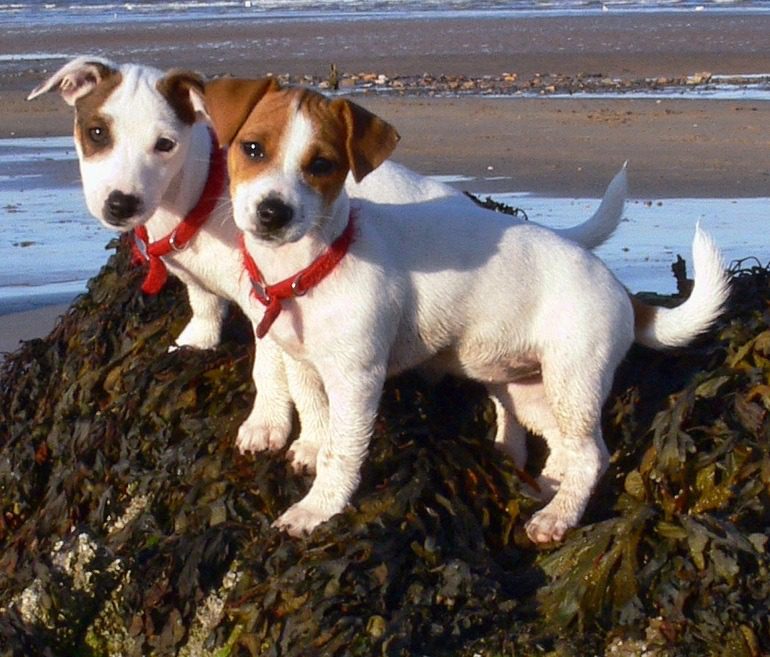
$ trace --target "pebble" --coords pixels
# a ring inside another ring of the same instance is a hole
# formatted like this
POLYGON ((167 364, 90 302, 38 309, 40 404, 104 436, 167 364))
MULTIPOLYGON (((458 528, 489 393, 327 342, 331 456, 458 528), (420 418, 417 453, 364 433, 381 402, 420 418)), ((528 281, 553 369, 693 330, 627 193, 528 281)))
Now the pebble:
MULTIPOLYGON (((713 83, 713 76, 709 71, 675 77, 657 77, 633 79, 613 78, 601 73, 580 73, 573 76, 555 73, 537 73, 529 78, 523 78, 515 72, 504 72, 497 76, 487 75, 478 77, 425 73, 419 75, 401 76, 372 71, 353 73, 340 71, 333 66, 334 80, 318 76, 293 76, 286 74, 277 76, 280 81, 289 84, 303 84, 322 89, 341 89, 347 92, 361 91, 367 93, 394 91, 401 95, 433 96, 446 95, 533 95, 571 94, 581 92, 592 92, 615 93, 685 87, 690 89, 701 87, 708 89, 713 83)), ((770 74, 759 80, 736 76, 726 79, 720 79, 720 84, 743 85, 760 83, 770 85, 770 74)))

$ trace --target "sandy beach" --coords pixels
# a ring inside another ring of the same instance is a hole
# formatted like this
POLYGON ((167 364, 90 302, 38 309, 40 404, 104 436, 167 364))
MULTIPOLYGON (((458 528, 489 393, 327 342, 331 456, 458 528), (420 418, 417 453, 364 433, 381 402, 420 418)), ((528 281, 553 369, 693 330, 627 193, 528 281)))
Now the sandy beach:
MULTIPOLYGON (((54 93, 33 102, 24 101, 27 93, 66 60, 22 58, 30 53, 41 52, 72 56, 86 52, 125 61, 191 68, 210 76, 228 73, 245 76, 277 74, 325 76, 333 62, 341 72, 398 75, 463 75, 478 78, 509 73, 525 80, 539 74, 590 75, 629 79, 686 76, 703 72, 722 75, 770 73, 770 14, 637 14, 532 18, 346 21, 190 22, 181 27, 161 18, 151 23, 62 27, 54 31, 35 27, 0 27, 3 54, 13 56, 0 62, 0 138, 67 135, 72 125, 71 110, 54 93)), ((617 168, 628 159, 633 198, 710 197, 770 197, 770 102, 759 100, 714 100, 670 98, 541 98, 435 97, 392 91, 386 94, 358 93, 355 100, 393 123, 403 136, 394 158, 424 173, 496 178, 474 184, 471 192, 524 191, 557 196, 599 197, 617 168)), ((52 312, 16 320, 2 318, 0 351, 12 348, 19 338, 43 333, 52 320, 52 312)))
MULTIPOLYGON (((674 78, 707 72, 716 75, 770 73, 770 14, 630 14, 613 16, 476 19, 337 21, 190 22, 181 27, 159 19, 157 23, 63 27, 54 31, 33 27, 1 30, 4 51, 13 55, 40 51, 74 56, 86 52, 125 61, 138 61, 163 67, 187 67, 209 75, 326 75, 332 62, 341 72, 395 75, 462 75, 479 77, 509 73, 526 80, 537 74, 592 75, 623 79, 674 78)), ((519 189, 556 195, 597 194, 620 163, 629 159, 633 172, 633 194, 644 196, 766 196, 770 188, 769 137, 770 105, 754 100, 592 99, 445 97, 412 96, 391 94, 356 94, 358 101, 395 124, 403 138, 394 157, 426 174, 480 174, 489 171, 512 177, 519 189)), ((62 135, 71 131, 72 111, 53 94, 27 103, 26 94, 65 60, 19 60, 0 62, 0 137, 62 135)))

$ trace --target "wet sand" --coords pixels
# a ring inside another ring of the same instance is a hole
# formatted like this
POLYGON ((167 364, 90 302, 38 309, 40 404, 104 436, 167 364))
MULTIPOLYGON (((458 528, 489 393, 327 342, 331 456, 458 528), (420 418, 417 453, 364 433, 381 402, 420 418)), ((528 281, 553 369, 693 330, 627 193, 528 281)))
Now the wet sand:
POLYGON ((68 309, 68 305, 55 305, 22 312, 4 315, 0 315, 0 362, 2 362, 2 354, 6 352, 14 352, 19 346, 19 341, 45 337, 58 320, 68 309))

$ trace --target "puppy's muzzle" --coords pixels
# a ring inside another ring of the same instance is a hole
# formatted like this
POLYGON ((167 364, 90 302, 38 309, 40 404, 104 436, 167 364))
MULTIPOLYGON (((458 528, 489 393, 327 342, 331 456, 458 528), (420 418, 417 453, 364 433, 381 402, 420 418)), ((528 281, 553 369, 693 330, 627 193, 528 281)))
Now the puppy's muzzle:
POLYGON ((283 228, 291 221, 294 215, 293 208, 280 199, 275 197, 270 197, 260 202, 257 206, 257 218, 261 231, 268 233, 274 232, 283 228))
POLYGON ((107 222, 116 226, 120 226, 124 225, 126 221, 136 215, 141 205, 141 199, 135 195, 129 194, 125 194, 116 190, 110 193, 105 202, 104 209, 104 217, 107 222))

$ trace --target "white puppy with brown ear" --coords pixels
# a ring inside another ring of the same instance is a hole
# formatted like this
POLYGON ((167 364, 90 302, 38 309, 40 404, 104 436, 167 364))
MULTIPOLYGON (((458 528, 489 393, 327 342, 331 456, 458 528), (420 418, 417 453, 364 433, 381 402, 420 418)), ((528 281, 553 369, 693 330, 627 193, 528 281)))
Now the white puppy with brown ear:
MULTIPOLYGON (((194 73, 182 71, 164 72, 148 66, 130 64, 120 65, 101 58, 81 57, 66 64, 30 94, 30 99, 48 91, 57 91, 75 110, 75 141, 88 210, 106 227, 122 232, 134 231, 135 239, 151 267, 142 289, 153 294, 163 286, 167 270, 185 283, 192 312, 192 318, 176 340, 176 345, 207 349, 218 344, 227 300, 243 306, 250 304, 251 284, 243 277, 238 254, 238 228, 233 224, 230 202, 226 195, 227 175, 223 153, 219 148, 206 121, 193 105, 192 91, 202 92, 202 80, 194 73)), ((292 409, 280 353, 268 341, 258 348, 252 371, 259 390, 241 442, 247 447, 257 436, 265 446, 284 444, 291 431, 292 409)))
POLYGON ((218 148, 213 147, 210 130, 191 104, 190 89, 202 89, 202 80, 192 72, 178 71, 163 72, 150 67, 130 64, 118 65, 102 58, 80 57, 68 63, 29 94, 30 99, 55 89, 75 111, 74 139, 79 160, 83 188, 88 209, 105 227, 123 232, 140 229, 146 243, 141 246, 152 265, 152 280, 146 282, 144 290, 154 293, 162 286, 166 267, 186 284, 193 317, 177 339, 177 345, 210 348, 218 343, 226 299, 238 299, 239 289, 227 280, 238 272, 224 264, 238 235, 231 220, 227 201, 222 195, 227 183, 218 148), (190 225, 190 214, 195 212, 194 225, 190 225))
POLYGON ((551 450, 545 472, 557 490, 549 503, 529 520, 526 530, 533 541, 556 541, 579 522, 593 488, 607 465, 607 451, 601 437, 600 415, 617 366, 634 340, 657 347, 683 345, 708 327, 719 314, 729 289, 718 250, 706 234, 697 228, 694 242, 695 288, 689 300, 675 310, 653 309, 634 301, 609 270, 589 252, 546 229, 443 199, 397 206, 350 200, 343 185, 349 170, 360 181, 390 156, 398 137, 391 126, 345 99, 329 100, 305 89, 282 89, 273 82, 224 80, 206 85, 206 103, 221 143, 229 145, 228 164, 235 221, 244 234, 246 268, 256 287, 252 312, 261 317, 260 333, 273 339, 324 389, 328 403, 325 433, 318 438, 317 476, 308 494, 280 517, 276 524, 294 534, 306 532, 345 508, 358 484, 385 378, 416 366, 465 376, 484 382, 506 415, 502 424, 522 425, 544 436, 551 450))

